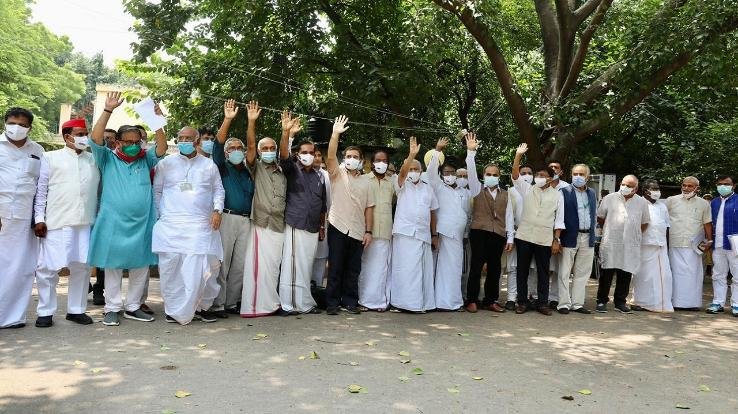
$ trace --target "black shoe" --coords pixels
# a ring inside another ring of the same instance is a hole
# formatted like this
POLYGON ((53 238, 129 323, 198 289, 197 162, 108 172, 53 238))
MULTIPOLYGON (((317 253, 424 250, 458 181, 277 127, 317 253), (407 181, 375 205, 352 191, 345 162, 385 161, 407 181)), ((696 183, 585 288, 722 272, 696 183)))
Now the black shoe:
POLYGON ((105 301, 104 294, 101 292, 96 291, 98 290, 94 290, 93 293, 93 305, 100 306, 101 306, 105 305, 105 301))
POLYGON ((339 313, 339 309, 335 307, 329 307, 328 309, 327 307, 326 314, 329 315, 338 315, 339 313))
POLYGON ((515 302, 513 301, 507 301, 505 304, 504 308, 509 311, 511 311, 515 310, 515 302))
POLYGON ((631 308, 632 311, 637 311, 639 312, 644 311, 648 311, 647 309, 637 305, 632 305, 631 308))
POLYGON ((88 294, 93 291, 93 287, 92 283, 88 282, 88 294))
POLYGON ((607 307, 606 303, 597 303, 595 311, 598 313, 607 313, 607 307))
POLYGON ((344 309, 346 310, 346 312, 350 314, 361 314, 361 311, 356 307, 348 307, 344 309))
POLYGON ((0 329, 17 329, 25 327, 27 325, 24 323, 17 323, 19 324, 15 324, 3 327, 0 327, 0 329))
POLYGON ((165 315, 165 321, 168 323, 178 323, 174 318, 168 315, 165 315))
POLYGON ((579 308, 572 311, 578 313, 583 314, 591 314, 593 313, 589 310, 583 307, 579 308))
POLYGON ((632 314, 633 312, 631 308, 626 304, 617 304, 613 307, 615 307, 615 309, 622 313, 627 314, 632 314))
POLYGON ((203 322, 208 323, 216 322, 218 318, 214 316, 211 312, 203 310, 195 312, 195 319, 198 319, 203 322))
POLYGON ((277 312, 276 314, 279 316, 284 317, 290 316, 291 314, 291 312, 280 308, 277 312))
POLYGON ((228 313, 224 310, 220 310, 216 311, 210 311, 211 314, 217 318, 224 319, 228 318, 228 313))
POLYGON ((225 311, 226 313, 236 315, 240 315, 240 311, 238 307, 233 307, 229 308, 226 308, 225 311))
POLYGON ((321 310, 316 307, 316 308, 311 309, 309 312, 306 313, 310 314, 321 314, 322 312, 321 310))
POLYGON ((570 313, 570 310, 567 308, 561 308, 557 310, 559 314, 565 315, 570 313))
POLYGON ((53 326, 53 316, 39 316, 35 322, 35 326, 41 328, 47 328, 53 326))
POLYGON ((91 317, 84 313, 80 314, 71 314, 67 313, 65 319, 76 323, 82 325, 88 325, 93 323, 93 319, 91 317))
POLYGON ((550 301, 548 305, 549 308, 553 310, 556 309, 557 309, 559 302, 557 301, 550 301))

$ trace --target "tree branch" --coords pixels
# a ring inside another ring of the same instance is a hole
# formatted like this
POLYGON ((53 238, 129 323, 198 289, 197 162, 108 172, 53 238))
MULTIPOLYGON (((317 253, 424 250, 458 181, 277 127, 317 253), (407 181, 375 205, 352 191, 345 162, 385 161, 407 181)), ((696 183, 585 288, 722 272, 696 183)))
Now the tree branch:
POLYGON ((558 51, 559 47, 558 40, 558 24, 556 17, 549 0, 535 0, 535 5, 536 11, 541 28, 541 32, 543 43, 545 77, 547 88, 546 94, 550 99, 554 94, 553 87, 553 83, 556 76, 556 68, 558 57, 558 51))
POLYGON ((559 99, 565 99, 577 81, 583 67, 590 44, 595 32, 603 20, 613 1, 614 0, 602 0, 597 8, 596 12, 586 28, 582 33, 580 37, 580 43, 576 53, 572 61, 568 74, 559 94, 559 99))
POLYGON ((577 26, 583 22, 588 17, 599 7, 603 0, 587 0, 585 3, 573 12, 573 17, 577 24, 577 26))

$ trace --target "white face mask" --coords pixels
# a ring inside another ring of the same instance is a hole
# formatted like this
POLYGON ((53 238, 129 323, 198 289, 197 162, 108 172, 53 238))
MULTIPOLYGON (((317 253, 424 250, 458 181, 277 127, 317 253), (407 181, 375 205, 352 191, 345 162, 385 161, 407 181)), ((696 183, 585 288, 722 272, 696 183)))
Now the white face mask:
POLYGON ((417 183, 420 179, 420 172, 414 171, 408 173, 408 177, 407 179, 413 183, 417 183))
POLYGON ((547 183, 547 178, 543 177, 535 177, 534 181, 536 186, 541 188, 545 186, 547 183))
POLYGON ((694 192, 687 193, 683 193, 682 195, 684 198, 688 200, 692 198, 696 195, 696 191, 692 191, 694 192))
POLYGON ((344 164, 347 169, 352 171, 357 169, 359 167, 360 161, 359 159, 353 158, 345 158, 344 160, 344 164))
POLYGON ((468 179, 463 177, 459 177, 458 179, 457 177, 456 183, 458 187, 466 188, 468 185, 468 179))
POLYGON ((629 196, 633 191, 633 189, 627 186, 621 184, 619 192, 624 196, 629 196))
POLYGON ((379 174, 385 174, 387 170, 388 166, 388 164, 384 162, 377 162, 373 164, 374 166, 374 171, 379 174))
POLYGON ((75 136, 74 139, 74 146, 76 149, 83 150, 87 149, 89 146, 89 138, 86 136, 81 137, 75 136))
POLYGON ((443 179, 444 183, 450 186, 451 186, 457 183, 457 177, 453 175, 449 175, 447 176, 443 176, 443 179))
POLYGON ((299 158, 300 163, 304 166, 310 166, 313 164, 315 156, 311 154, 299 154, 298 158, 299 158))
POLYGON ((523 181, 529 184, 531 184, 533 181, 533 176, 528 174, 529 175, 522 175, 520 176, 523 181))
POLYGON ((17 142, 22 140, 26 138, 30 129, 19 125, 6 125, 4 134, 9 140, 17 142))
POLYGON ((661 196, 661 192, 659 191, 650 191, 650 195, 651 199, 655 200, 659 200, 661 196))

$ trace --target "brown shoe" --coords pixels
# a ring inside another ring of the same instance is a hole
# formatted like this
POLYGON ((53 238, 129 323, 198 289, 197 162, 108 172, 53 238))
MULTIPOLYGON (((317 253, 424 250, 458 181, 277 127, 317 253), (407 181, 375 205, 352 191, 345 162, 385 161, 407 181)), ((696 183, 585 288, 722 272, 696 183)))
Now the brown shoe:
POLYGON ((518 304, 515 310, 515 313, 518 314, 523 314, 527 312, 528 310, 527 306, 522 304, 518 304))
POLYGON ((497 303, 493 303, 489 305, 488 304, 487 310, 488 310, 499 313, 504 313, 505 311, 505 309, 498 304, 497 303))
POLYGON ((476 303, 472 303, 474 302, 467 304, 465 308, 467 312, 473 313, 477 313, 478 310, 477 307, 476 303))
POLYGON ((541 306, 537 308, 537 311, 542 314, 547 316, 551 316, 552 314, 552 312, 550 308, 546 306, 541 306))

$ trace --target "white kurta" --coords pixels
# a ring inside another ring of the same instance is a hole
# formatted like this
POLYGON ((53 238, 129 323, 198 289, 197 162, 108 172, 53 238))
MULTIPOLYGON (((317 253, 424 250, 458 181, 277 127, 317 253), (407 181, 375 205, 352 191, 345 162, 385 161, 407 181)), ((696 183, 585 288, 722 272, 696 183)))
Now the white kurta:
POLYGON ((643 234, 643 242, 641 252, 641 265, 637 273, 633 275, 633 304, 655 312, 672 312, 673 308, 671 303, 672 291, 672 275, 669 262, 666 239, 667 230, 670 226, 668 212, 666 206, 663 202, 659 201, 655 203, 649 203, 650 224, 643 234))
POLYGON ((618 192, 609 194, 603 198, 597 212, 597 217, 605 219, 602 241, 599 252, 602 269, 620 269, 629 273, 635 273, 640 265, 641 247, 642 236, 641 225, 649 223, 650 219, 648 203, 643 197, 636 195, 626 201, 623 195, 618 192))
POLYGON ((669 211, 671 223, 669 238, 669 255, 673 279, 673 287, 672 302, 674 307, 683 308, 698 308, 702 306, 702 299, 704 272, 702 261, 703 257, 692 249, 692 243, 696 240, 701 240, 705 238, 704 225, 712 221, 709 203, 700 197, 694 196, 688 199, 681 194, 667 198, 666 203, 669 211))
POLYGON ((31 218, 33 211, 33 199, 36 192, 44 148, 28 139, 20 149, 6 139, 5 134, 0 134, 0 246, 3 252, 0 257, 0 328, 26 322, 25 314, 31 297, 34 273, 38 256, 38 241, 31 228, 31 218))
POLYGON ((294 228, 290 225, 286 225, 279 283, 279 295, 281 307, 284 311, 303 313, 309 312, 316 307, 316 303, 311 293, 310 284, 313 261, 318 243, 319 234, 294 228))
POLYGON ((376 310, 384 310, 389 306, 390 294, 390 286, 388 282, 389 277, 392 252, 392 241, 383 239, 373 239, 371 244, 363 250, 361 272, 359 276, 359 304, 369 309, 376 310))
POLYGON ((214 209, 222 212, 225 194, 217 167, 208 158, 198 155, 190 159, 180 154, 168 156, 157 164, 154 182, 154 192, 155 202, 160 216, 153 229, 152 238, 152 251, 159 255, 159 268, 162 296, 166 313, 181 324, 189 323, 197 310, 202 309, 201 299, 208 279, 216 277, 212 272, 214 260, 222 260, 223 250, 219 231, 213 229, 210 223, 214 209))
POLYGON ((398 198, 395 219, 393 225, 393 254, 390 291, 390 302, 392 306, 409 311, 423 311, 435 309, 433 256, 431 248, 431 239, 430 224, 431 212, 438 209, 438 201, 432 188, 427 184, 420 182, 416 184, 406 181, 401 188, 398 184, 395 189, 398 198))
POLYGON ((241 305, 241 316, 247 318, 271 315, 280 308, 280 299, 278 293, 278 286, 285 234, 252 224, 251 229, 251 239, 245 257, 244 274, 241 305))

